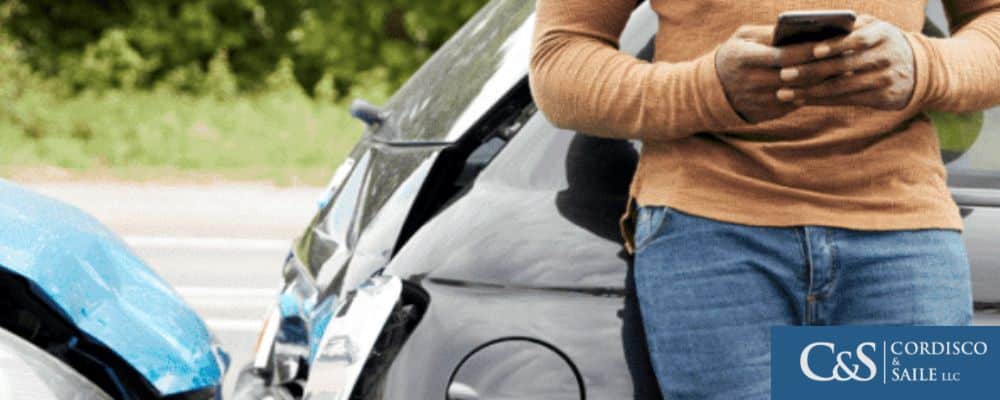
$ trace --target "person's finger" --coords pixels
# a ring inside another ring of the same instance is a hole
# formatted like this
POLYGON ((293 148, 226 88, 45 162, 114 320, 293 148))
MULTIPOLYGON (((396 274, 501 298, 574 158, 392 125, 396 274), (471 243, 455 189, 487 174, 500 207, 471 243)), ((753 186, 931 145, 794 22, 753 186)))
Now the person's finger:
POLYGON ((739 38, 763 45, 771 45, 773 40, 774 30, 775 29, 773 25, 745 25, 738 28, 735 35, 739 38))
POLYGON ((801 43, 798 44, 782 46, 777 48, 777 56, 779 66, 784 67, 792 66, 809 63, 816 60, 814 52, 815 43, 801 43))
POLYGON ((794 103, 800 101, 801 99, 796 91, 796 90, 788 88, 782 88, 776 91, 775 96, 780 102, 787 103, 794 103))
POLYGON ((826 81, 811 87, 799 89, 795 89, 796 98, 803 99, 808 103, 818 99, 834 98, 864 92, 878 90, 886 88, 892 85, 894 81, 891 74, 886 71, 872 71, 866 73, 849 76, 844 76, 826 81))
POLYGON ((856 53, 876 46, 882 43, 887 38, 886 31, 879 23, 873 22, 869 22, 856 30, 845 36, 820 42, 813 47, 813 56, 817 59, 822 59, 835 57, 844 54, 856 53))
POLYGON ((752 42, 748 42, 744 45, 740 59, 742 67, 763 68, 776 68, 780 67, 779 58, 780 55, 778 49, 770 46, 752 42))
POLYGON ((783 68, 780 73, 780 78, 790 86, 797 87, 811 86, 837 76, 861 73, 870 71, 886 69, 892 65, 892 60, 882 52, 876 50, 868 50, 841 57, 823 60, 807 64, 783 68))
POLYGON ((743 80, 747 88, 754 91, 763 91, 772 92, 783 85, 782 81, 777 70, 773 68, 753 68, 745 70, 743 80))

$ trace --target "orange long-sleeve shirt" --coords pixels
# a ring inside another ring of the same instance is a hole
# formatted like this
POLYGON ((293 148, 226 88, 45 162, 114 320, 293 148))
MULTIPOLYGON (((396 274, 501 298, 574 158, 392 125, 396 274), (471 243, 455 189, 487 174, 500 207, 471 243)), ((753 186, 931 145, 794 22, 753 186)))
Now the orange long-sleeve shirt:
POLYGON ((761 226, 819 225, 865 230, 884 230, 932 228, 963 229, 959 212, 949 193, 935 130, 923 110, 962 111, 982 110, 1000 102, 1000 0, 944 0, 954 35, 948 39, 931 39, 919 34, 925 19, 926 0, 765 0, 757 1, 713 0, 649 0, 660 19, 653 62, 645 62, 617 50, 617 41, 635 5, 635 0, 539 0, 529 80, 537 105, 554 125, 606 137, 641 139, 644 147, 630 193, 640 205, 662 205, 722 221, 761 226), (773 24, 782 11, 810 9, 851 9, 860 14, 872 14, 905 30, 916 59, 916 89, 910 105, 902 111, 881 111, 860 107, 805 107, 779 119, 753 125, 744 122, 730 105, 715 71, 714 50, 743 24, 773 24))

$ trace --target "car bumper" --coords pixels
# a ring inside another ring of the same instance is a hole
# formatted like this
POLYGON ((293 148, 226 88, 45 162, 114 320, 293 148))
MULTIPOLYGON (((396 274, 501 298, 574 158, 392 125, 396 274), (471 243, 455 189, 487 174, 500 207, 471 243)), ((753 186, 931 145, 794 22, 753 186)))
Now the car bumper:
MULTIPOLYGON (((398 278, 389 276, 378 276, 372 278, 342 298, 333 309, 334 314, 327 326, 317 349, 309 361, 309 376, 304 387, 303 398, 317 400, 345 400, 349 398, 363 371, 365 364, 394 309, 400 302, 402 294, 402 283, 398 278)), ((234 392, 234 399, 258 399, 270 396, 277 399, 295 398, 282 386, 271 386, 266 377, 270 375, 269 371, 264 371, 249 365, 241 371, 234 392)))

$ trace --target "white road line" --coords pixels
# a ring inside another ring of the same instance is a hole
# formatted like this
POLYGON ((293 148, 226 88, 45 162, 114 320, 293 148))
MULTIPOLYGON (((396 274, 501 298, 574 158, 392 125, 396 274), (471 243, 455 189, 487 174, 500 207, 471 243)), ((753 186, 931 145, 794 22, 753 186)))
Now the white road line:
POLYGON ((207 297, 189 297, 184 299, 187 303, 190 306, 200 314, 206 317, 213 314, 234 315, 232 314, 245 315, 249 315, 252 317, 259 317, 264 315, 265 310, 269 309, 276 301, 272 298, 255 298, 251 299, 241 298, 207 297))
POLYGON ((229 319, 207 319, 205 322, 210 329, 220 331, 231 331, 254 332, 259 331, 263 323, 263 319, 257 320, 229 319))
POLYGON ((291 240, 212 237, 172 237, 150 236, 125 236, 125 241, 131 246, 138 248, 176 248, 199 249, 230 250, 262 250, 285 251, 289 249, 291 240))
POLYGON ((202 297, 212 297, 253 298, 257 297, 270 299, 275 297, 278 293, 278 288, 241 288, 219 287, 177 287, 176 289, 179 294, 185 298, 202 297))

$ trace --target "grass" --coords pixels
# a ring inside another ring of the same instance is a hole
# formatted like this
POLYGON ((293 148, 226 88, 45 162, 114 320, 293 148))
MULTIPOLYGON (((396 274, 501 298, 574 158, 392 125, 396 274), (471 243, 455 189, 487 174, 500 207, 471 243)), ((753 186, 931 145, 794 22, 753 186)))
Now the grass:
POLYGON ((57 169, 73 177, 98 175, 117 179, 142 180, 161 178, 196 179, 207 176, 225 179, 270 181, 280 184, 323 184, 360 136, 363 128, 359 121, 352 119, 343 105, 315 101, 297 91, 273 92, 222 99, 210 96, 185 94, 167 90, 143 91, 119 91, 63 97, 41 90, 19 93, 15 101, 0 104, 0 173, 6 176, 29 174, 33 171, 57 169))

